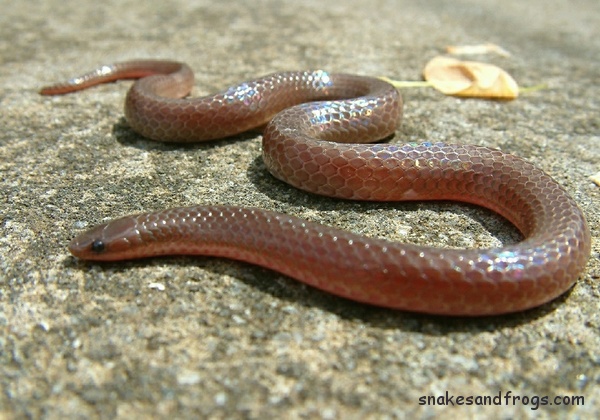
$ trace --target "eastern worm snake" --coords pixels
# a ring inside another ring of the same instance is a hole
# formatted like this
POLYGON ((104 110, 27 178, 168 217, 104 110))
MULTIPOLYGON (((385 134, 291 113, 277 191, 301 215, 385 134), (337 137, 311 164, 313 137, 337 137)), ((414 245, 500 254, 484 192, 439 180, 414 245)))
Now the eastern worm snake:
POLYGON ((563 188, 548 175, 521 158, 497 150, 471 145, 430 144, 366 144, 392 136, 402 116, 402 99, 394 87, 376 78, 316 71, 278 73, 237 85, 220 93, 199 98, 187 98, 195 80, 189 66, 176 62, 147 60, 112 64, 67 82, 42 89, 42 95, 63 94, 105 82, 128 78, 138 79, 127 93, 124 115, 133 130, 153 140, 180 142, 202 141, 230 136, 264 125, 263 158, 268 170, 276 177, 300 189, 338 198, 380 201, 424 200, 452 200, 475 204, 496 211, 514 224, 524 236, 523 242, 498 248, 461 250, 425 247, 370 238, 270 211, 229 206, 197 206, 124 217, 96 227, 75 238, 68 247, 73 255, 84 260, 112 261, 161 255, 206 255, 230 258, 266 267, 333 294, 374 305, 424 313, 455 315, 489 315, 520 311, 546 303, 569 289, 584 269, 591 250, 590 230, 579 207, 563 188))

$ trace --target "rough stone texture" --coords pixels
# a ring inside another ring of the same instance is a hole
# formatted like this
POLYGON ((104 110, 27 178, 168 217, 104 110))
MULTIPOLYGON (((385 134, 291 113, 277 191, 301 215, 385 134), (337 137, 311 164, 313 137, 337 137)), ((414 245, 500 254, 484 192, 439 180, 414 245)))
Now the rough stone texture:
POLYGON ((0 417, 88 418, 199 417, 230 418, 390 418, 406 416, 595 417, 600 416, 600 314, 598 310, 599 189, 587 178, 599 170, 600 113, 598 4, 596 0, 508 2, 376 1, 139 2, 129 1, 82 2, 49 0, 44 2, 4 2, 0 19, 0 169, 2 176, 0 259, 0 417), (72 95, 44 99, 36 93, 40 87, 107 62, 139 57, 175 58, 187 62, 196 72, 196 96, 238 81, 280 70, 314 68, 416 80, 426 62, 449 44, 471 44, 494 41, 512 53, 512 57, 475 57, 503 66, 524 86, 546 83, 549 88, 506 102, 455 99, 428 89, 405 90, 405 120, 394 141, 454 141, 498 147, 527 158, 553 175, 579 201, 592 227, 593 252, 585 274, 571 292, 542 308, 511 316, 477 319, 454 319, 421 316, 369 307, 330 296, 267 270, 217 258, 170 258, 106 265, 80 263, 66 252, 67 241, 84 227, 129 213, 197 203, 252 205, 280 211, 343 228, 409 242, 452 247, 490 246, 519 240, 516 231, 489 212, 473 207, 446 203, 362 204, 310 196, 271 178, 261 164, 259 134, 251 133, 221 142, 184 146, 155 143, 136 136, 122 119, 122 104, 129 82, 110 84, 72 95), (499 405, 454 407, 419 405, 420 396, 455 396, 503 396, 499 405), (555 405, 554 396, 584 396, 584 406, 555 405), (534 408, 535 397, 546 397, 551 405, 534 408))

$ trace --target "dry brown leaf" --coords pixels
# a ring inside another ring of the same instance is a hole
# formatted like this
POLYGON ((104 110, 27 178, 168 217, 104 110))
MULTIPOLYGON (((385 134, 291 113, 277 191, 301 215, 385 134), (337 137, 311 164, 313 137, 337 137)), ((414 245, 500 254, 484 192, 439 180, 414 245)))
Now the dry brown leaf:
POLYGON ((518 97, 519 89, 517 83, 507 72, 496 66, 485 63, 470 61, 461 61, 453 58, 438 56, 428 62, 423 72, 425 80, 431 83, 433 87, 445 94, 466 97, 479 97, 495 99, 514 99, 518 97))
POLYGON ((459 45, 447 46, 446 49, 447 53, 455 55, 476 55, 494 53, 500 55, 504 57, 509 57, 510 53, 501 47, 495 44, 491 43, 484 43, 486 44, 466 45, 459 45))

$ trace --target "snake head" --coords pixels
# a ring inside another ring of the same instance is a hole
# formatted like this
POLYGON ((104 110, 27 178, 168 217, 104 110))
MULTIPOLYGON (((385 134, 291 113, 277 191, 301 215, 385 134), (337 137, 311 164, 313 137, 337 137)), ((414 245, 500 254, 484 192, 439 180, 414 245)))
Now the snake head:
POLYGON ((99 225, 79 235, 73 239, 69 245, 69 250, 72 255, 84 260, 109 261, 120 260, 133 257, 130 252, 133 246, 139 239, 139 233, 135 220, 131 217, 125 217, 111 222, 99 225))

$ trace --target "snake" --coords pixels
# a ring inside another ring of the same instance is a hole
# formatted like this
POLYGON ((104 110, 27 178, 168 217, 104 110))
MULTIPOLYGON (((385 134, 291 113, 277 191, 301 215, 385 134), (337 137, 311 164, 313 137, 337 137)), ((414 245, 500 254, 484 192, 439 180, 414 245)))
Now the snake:
POLYGON ((418 245, 365 236, 269 210, 249 207, 200 205, 125 216, 89 229, 75 237, 68 246, 71 254, 81 260, 112 261, 168 255, 195 255, 227 258, 261 266, 337 296, 369 305, 427 314, 455 316, 498 315, 522 311, 545 304, 570 290, 584 270, 591 251, 590 231, 582 210, 566 190, 549 175, 521 157, 483 146, 430 142, 399 144, 384 141, 394 135, 402 117, 403 102, 397 88, 379 78, 319 70, 280 72, 232 86, 218 93, 201 97, 189 97, 194 84, 194 72, 183 62, 159 60, 137 60, 105 65, 78 77, 43 88, 41 95, 59 95, 122 79, 135 79, 125 98, 125 117, 132 130, 151 140, 180 143, 213 140, 236 135, 258 127, 262 128, 262 153, 265 166, 274 177, 307 192, 343 199, 377 201, 450 200, 481 206, 500 214, 522 232, 522 241, 487 249, 458 249, 418 245))

